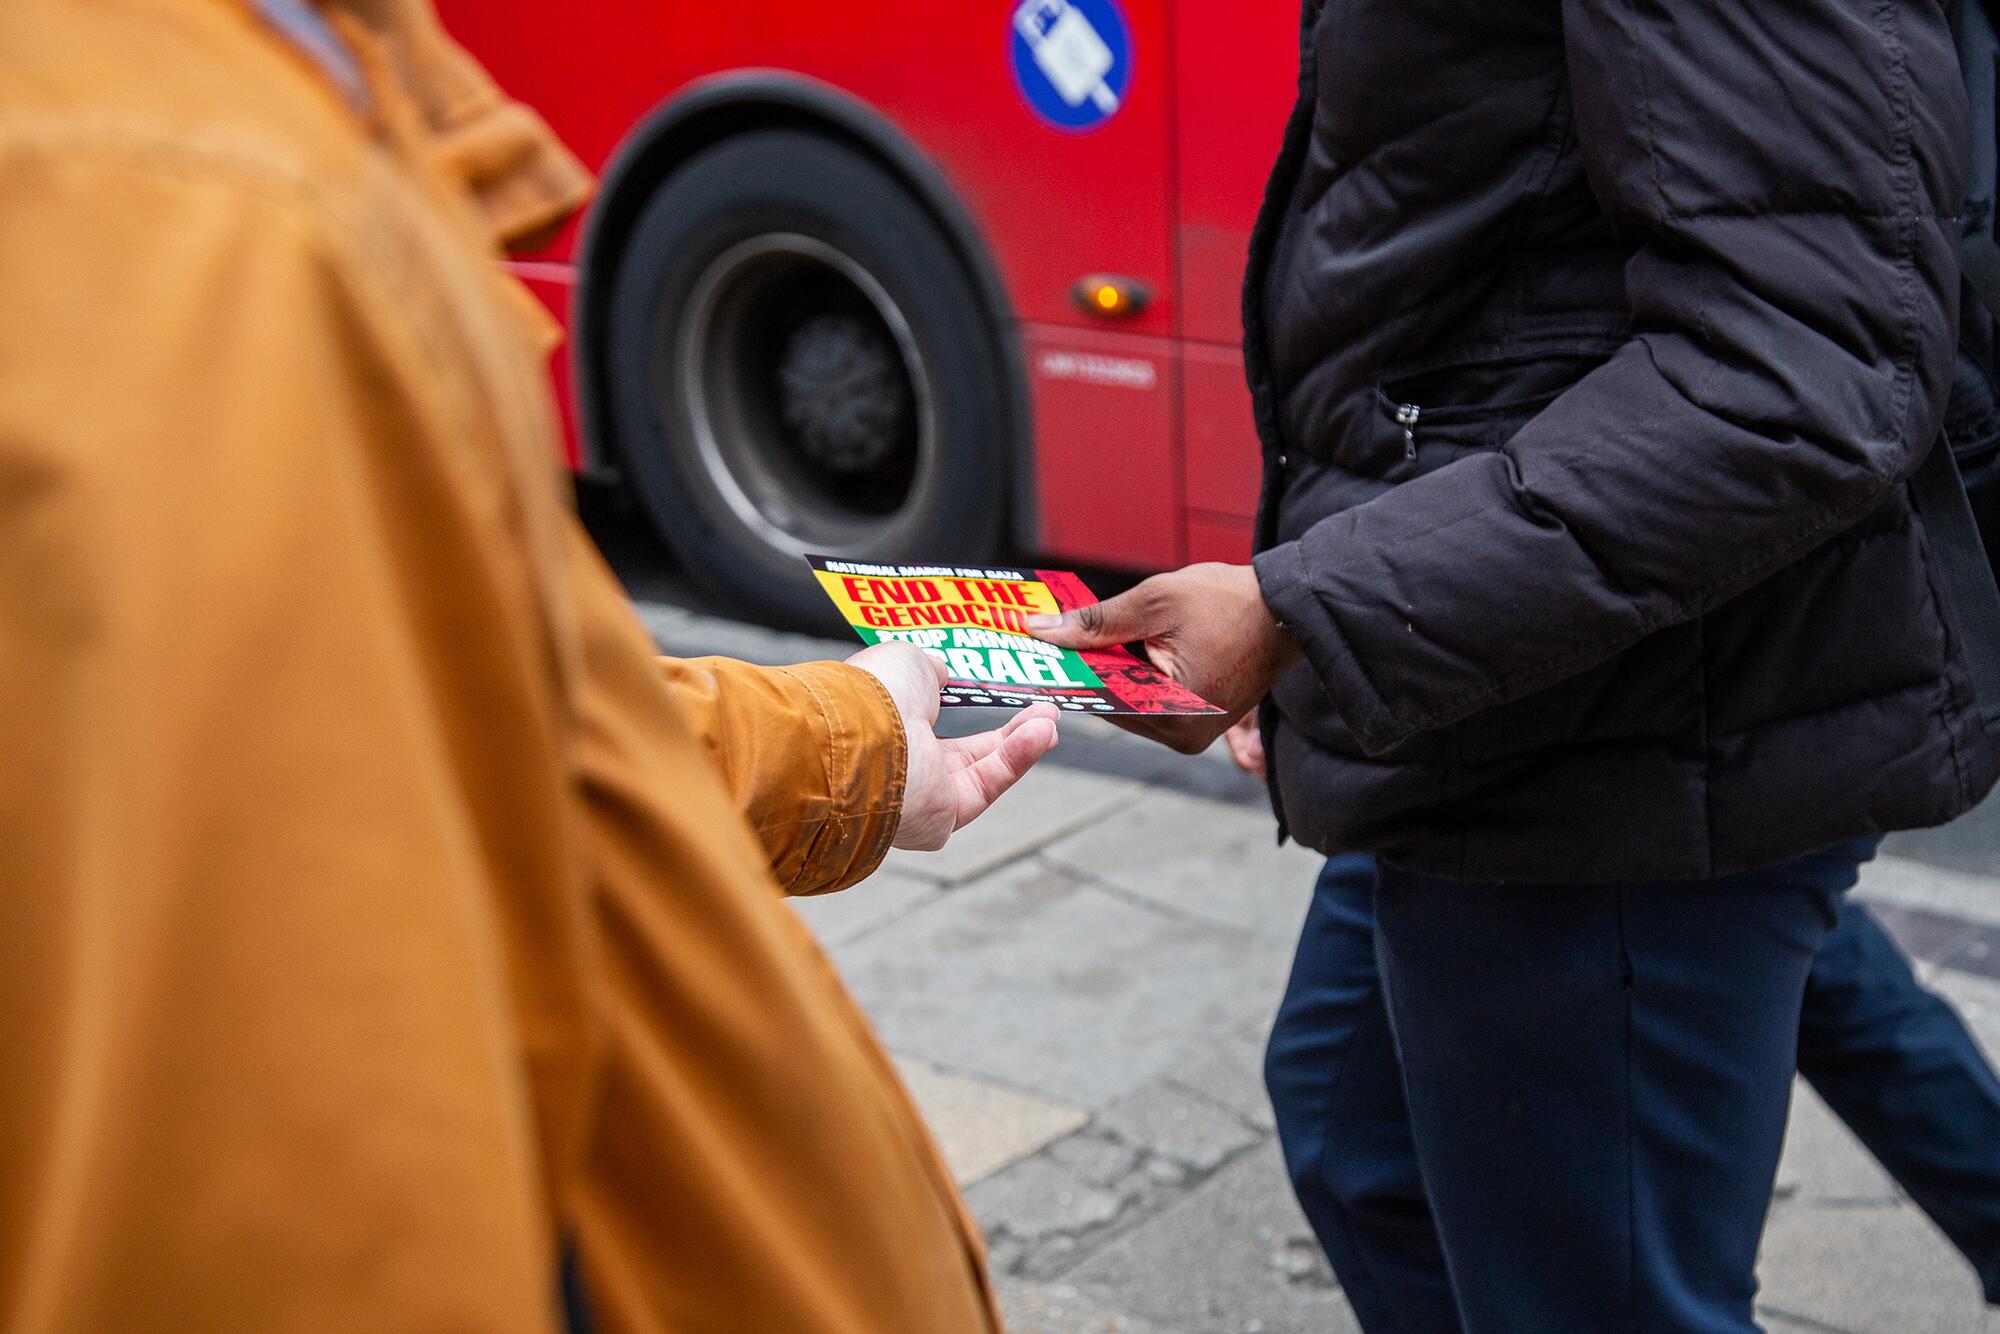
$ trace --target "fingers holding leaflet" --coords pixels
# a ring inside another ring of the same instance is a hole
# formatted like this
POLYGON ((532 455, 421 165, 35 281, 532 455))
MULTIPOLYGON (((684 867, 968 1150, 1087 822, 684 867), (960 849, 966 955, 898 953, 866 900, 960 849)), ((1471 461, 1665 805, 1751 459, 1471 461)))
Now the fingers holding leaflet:
POLYGON ((1140 641, 1152 667, 1224 710, 1223 714, 1113 720, 1129 731, 1155 739, 1182 753, 1198 753, 1224 733, 1228 717, 1241 715, 1266 694, 1279 673, 1299 657, 1299 647, 1266 606, 1253 568, 1206 562, 1149 578, 1122 596, 1054 618, 1030 618, 1029 627, 1040 639, 1077 650, 1140 641))
POLYGON ((1104 648, 1147 639, 1159 630, 1147 613, 1158 604, 1153 592, 1158 575, 1123 594, 1057 615, 1035 615, 1027 618, 1027 626, 1038 638, 1055 645, 1076 650, 1104 648))

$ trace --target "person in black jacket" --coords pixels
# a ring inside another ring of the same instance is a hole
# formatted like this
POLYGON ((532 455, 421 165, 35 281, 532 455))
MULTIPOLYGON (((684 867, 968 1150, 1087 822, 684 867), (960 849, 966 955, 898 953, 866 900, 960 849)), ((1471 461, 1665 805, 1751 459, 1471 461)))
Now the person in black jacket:
POLYGON ((1967 116, 1947 17, 1937 3, 1550 0, 1496 7, 1457 0, 1324 0, 1304 11, 1300 91, 1253 239, 1245 290, 1246 360, 1266 465, 1254 566, 1195 565, 1041 629, 1072 647, 1143 640, 1156 664, 1228 711, 1222 720, 1146 720, 1140 730, 1191 751, 1259 700, 1280 826, 1317 850, 1378 853, 1377 950, 1427 1187, 1464 1327, 1476 1330, 1749 1330, 1757 1239, 1782 1135, 1804 980, 1877 834, 1949 820, 1982 798, 2000 769, 1906 484, 1936 436, 1957 340, 1956 238, 1967 116))

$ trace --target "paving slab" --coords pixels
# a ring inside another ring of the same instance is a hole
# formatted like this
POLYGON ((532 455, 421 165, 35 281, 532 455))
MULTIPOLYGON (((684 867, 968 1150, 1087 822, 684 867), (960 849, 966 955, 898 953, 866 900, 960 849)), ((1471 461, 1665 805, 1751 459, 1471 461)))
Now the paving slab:
POLYGON ((935 883, 898 874, 889 870, 879 870, 865 881, 842 892, 790 898, 786 900, 815 934, 823 948, 829 949, 860 937, 919 907, 942 892, 935 883))
POLYGON ((913 1057, 899 1056, 895 1062, 961 1187, 973 1183, 1079 1129, 1089 1118, 1087 1111, 972 1077, 947 1071, 913 1057))
POLYGON ((1777 1199, 1804 1202, 1894 1203, 1902 1197, 1891 1178, 1803 1080, 1795 1080, 1790 1118, 1776 1183, 1777 1199))
POLYGON ((1196 1056, 1245 1024, 1270 1013, 1290 946, 1163 915, 1038 864, 1023 864, 979 884, 961 888, 834 951, 835 962, 891 1049, 1073 1105, 1099 1108, 1176 1063, 1196 1056))
POLYGON ((1188 1194, 1203 1176, 1184 1165, 1119 1137, 1098 1123, 1050 1145, 1044 1152, 1012 1165, 967 1192, 968 1203, 986 1233, 993 1269, 1004 1276, 1042 1281, 1055 1281, 1123 1234, 1188 1194))
POLYGON ((1993 980, 2000 980, 2000 928, 1988 928, 1976 932, 1961 928, 1949 954, 1939 960, 1941 966, 1957 971, 1969 972, 1993 980))
POLYGON ((1131 1202, 1120 1181, 1092 1180, 1056 1156, 1040 1155, 1013 1165, 969 1190, 966 1198, 978 1222, 990 1237, 1007 1236, 1032 1245, 1059 1234, 1076 1237, 1111 1225, 1131 1202))
POLYGON ((1909 831, 1891 835, 1884 843, 1884 850, 1899 857, 1917 860, 1989 877, 2000 877, 2000 795, 1994 795, 1974 810, 1945 826, 1934 829, 1909 831))
POLYGON ((1360 1330, 1291 1197, 1275 1143, 1268 1143, 1225 1167, 1181 1200, 1134 1227, 1063 1277, 1087 1298, 1195 1334, 1346 1334, 1360 1330))
POLYGON ((996 1285, 1009 1334, 1182 1334, 1168 1327, 1127 1313, 1115 1311, 1088 1300, 1071 1285, 1063 1283, 1037 1283, 1019 1279, 1003 1279, 996 1285))
POLYGON ((1255 932, 1295 939, 1311 897, 1311 888, 1325 859, 1294 844, 1277 846, 1275 825, 1269 813, 1172 793, 1152 793, 1111 819, 1098 822, 1050 845, 1046 857, 1055 864, 1081 871, 1173 911, 1255 932))
POLYGON ((1271 1023, 1269 1015, 1233 1034, 1227 1035, 1168 1072, 1168 1079, 1228 1108, 1246 1122, 1268 1133, 1276 1127, 1262 1072, 1263 1054, 1271 1023))
POLYGON ((1816 1321, 1825 1329, 1862 1334, 1980 1334, 2000 1326, 1990 1319, 1971 1268, 1915 1208, 1906 1204, 1786 1203, 1777 1206, 1766 1228, 1759 1262, 1760 1308, 1798 1320, 1816 1321))
POLYGON ((1118 1189, 1143 1167, 1143 1147, 1106 1132, 1100 1126, 1089 1133, 1069 1136, 1049 1146, 1048 1157, 1053 1164, 1090 1185, 1118 1189))
POLYGON ((1883 855, 1863 867, 1855 893, 1865 902, 1882 901, 1944 914, 1988 925, 2000 925, 2000 887, 1993 876, 1945 868, 1904 857, 1883 855))
POLYGON ((1169 1159, 1190 1171, 1205 1173, 1214 1170, 1236 1154, 1260 1142, 1264 1134, 1218 1104, 1164 1080, 1153 1080, 1107 1107, 1094 1124, 1123 1141, 1169 1159))
POLYGON ((2000 926, 1971 920, 1956 915, 1875 899, 1866 903, 1879 922, 1914 961, 2000 980, 2000 926))
POLYGON ((930 853, 892 851, 883 868, 895 874, 946 886, 963 884, 1017 860, 1084 827, 1099 822, 1145 797, 1148 790, 1139 784, 1093 773, 1042 765, 1029 775, 978 821, 957 833, 943 850, 930 853))
MULTIPOLYGON (((2000 1066, 2000 981, 1948 969, 1929 969, 1924 973, 1926 982, 1953 1004, 1991 1063, 2000 1066)), ((1995 893, 2000 896, 2000 885, 1995 885, 1995 893)))

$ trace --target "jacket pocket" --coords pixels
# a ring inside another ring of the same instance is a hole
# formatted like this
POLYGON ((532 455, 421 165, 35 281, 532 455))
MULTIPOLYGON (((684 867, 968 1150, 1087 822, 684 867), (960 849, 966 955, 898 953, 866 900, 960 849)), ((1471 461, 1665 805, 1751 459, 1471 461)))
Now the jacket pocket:
POLYGON ((1438 364, 1385 377, 1376 388, 1379 409, 1401 432, 1405 460, 1416 461, 1421 447, 1434 443, 1474 449, 1498 447, 1528 420, 1607 358, 1611 349, 1607 347, 1557 352, 1546 351, 1438 364))

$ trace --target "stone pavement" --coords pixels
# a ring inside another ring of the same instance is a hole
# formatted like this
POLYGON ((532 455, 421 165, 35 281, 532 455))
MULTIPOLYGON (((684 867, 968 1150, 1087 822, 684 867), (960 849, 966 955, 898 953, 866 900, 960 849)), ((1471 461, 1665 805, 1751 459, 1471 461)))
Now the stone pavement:
MULTIPOLYGON (((1069 719, 1057 758, 938 856, 896 854, 870 881, 842 895, 796 902, 896 1056, 983 1225, 1015 1334, 1272 1334, 1357 1328, 1285 1184, 1259 1073, 1262 1042, 1282 986, 1318 859, 1296 847, 1276 848, 1255 788, 1217 756, 1188 760, 1134 742, 1094 719, 1069 719)), ((2000 1334, 2000 1313, 1983 1309, 1969 1269, 1808 1091, 1800 1089, 1760 1266, 1760 1314, 1769 1329, 1865 1334, 2000 1334)), ((1865 876, 1862 891, 1994 1052, 2000 1042, 2000 806, 1947 833, 1901 839, 1865 876)), ((648 620, 669 651, 729 651, 770 661, 825 655, 829 646, 690 620, 685 613, 649 607, 648 620)))

